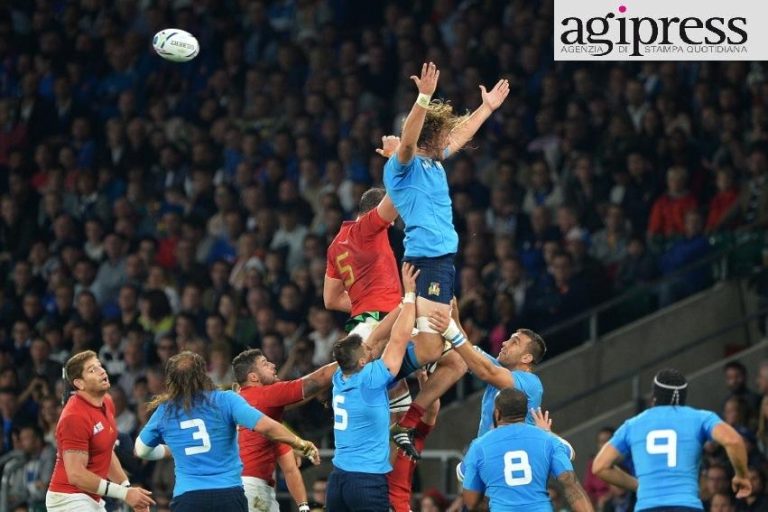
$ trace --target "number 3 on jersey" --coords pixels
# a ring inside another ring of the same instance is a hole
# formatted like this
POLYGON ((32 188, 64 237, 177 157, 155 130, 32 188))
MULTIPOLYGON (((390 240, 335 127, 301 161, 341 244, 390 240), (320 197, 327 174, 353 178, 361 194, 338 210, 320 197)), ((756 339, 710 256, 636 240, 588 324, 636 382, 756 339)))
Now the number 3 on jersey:
POLYGON ((350 264, 348 263, 344 264, 344 260, 349 257, 349 252, 345 251, 337 256, 335 260, 338 272, 343 277, 343 281, 346 288, 349 288, 355 281, 354 273, 350 264))
POLYGON ((211 446, 210 437, 207 431, 204 421, 200 419, 192 419, 190 420, 181 421, 179 425, 180 429, 188 429, 195 428, 196 430, 192 435, 192 439, 203 441, 201 445, 186 447, 185 452, 186 455, 195 455, 205 453, 211 450, 211 446))
POLYGON ((518 486, 530 484, 532 480, 532 469, 530 465, 527 452, 520 450, 506 452, 504 455, 504 475, 506 484, 510 486, 518 486))
POLYGON ((337 395, 333 400, 334 422, 334 429, 339 430, 346 430, 348 426, 348 414, 346 410, 341 406, 344 404, 345 398, 343 395, 337 395))
POLYGON ((668 429, 650 431, 647 435, 646 440, 646 449, 649 454, 655 454, 666 455, 667 459, 667 467, 677 467, 677 434, 675 430, 668 429))

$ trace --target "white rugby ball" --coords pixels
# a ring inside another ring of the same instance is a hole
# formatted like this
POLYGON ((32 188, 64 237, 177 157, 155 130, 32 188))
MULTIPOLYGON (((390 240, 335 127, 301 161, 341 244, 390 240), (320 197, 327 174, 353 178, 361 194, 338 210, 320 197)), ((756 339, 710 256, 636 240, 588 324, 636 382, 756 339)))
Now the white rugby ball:
POLYGON ((157 33, 153 38, 152 44, 155 51, 158 55, 167 60, 175 62, 186 62, 195 58, 201 49, 196 38, 190 33, 180 29, 168 28, 157 33))

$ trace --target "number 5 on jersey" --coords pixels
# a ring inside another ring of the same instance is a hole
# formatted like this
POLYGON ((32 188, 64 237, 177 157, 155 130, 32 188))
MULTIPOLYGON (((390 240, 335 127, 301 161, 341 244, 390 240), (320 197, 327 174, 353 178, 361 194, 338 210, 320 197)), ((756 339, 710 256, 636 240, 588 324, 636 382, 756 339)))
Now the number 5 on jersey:
POLYGON ((354 273, 350 264, 344 261, 349 257, 349 253, 350 252, 346 251, 336 256, 335 261, 339 274, 343 277, 343 281, 346 288, 349 288, 355 281, 354 273))
POLYGON ((345 398, 343 395, 337 395, 333 400, 334 422, 334 429, 339 430, 346 430, 348 426, 348 412, 341 406, 344 404, 345 398))
POLYGON ((656 455, 666 455, 667 459, 667 467, 677 467, 677 432, 671 429, 651 430, 647 435, 646 440, 646 449, 649 454, 656 455))

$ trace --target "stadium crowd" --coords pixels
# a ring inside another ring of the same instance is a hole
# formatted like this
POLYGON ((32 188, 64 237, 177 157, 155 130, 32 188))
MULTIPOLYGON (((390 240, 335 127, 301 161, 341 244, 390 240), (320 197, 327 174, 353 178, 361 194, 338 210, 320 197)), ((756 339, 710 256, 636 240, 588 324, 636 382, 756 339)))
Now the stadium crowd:
MULTIPOLYGON (((61 392, 61 366, 70 354, 94 348, 110 374, 120 430, 127 445, 147 420, 146 398, 162 392, 164 361, 183 349, 205 355, 215 384, 232 384, 231 359, 246 347, 260 347, 285 379, 299 377, 330 361, 330 348, 343 331, 342 317, 323 308, 324 251, 345 219, 354 218, 361 193, 381 183, 384 159, 375 153, 383 135, 398 133, 413 96, 409 77, 425 59, 438 63, 444 75, 437 91, 460 111, 477 107, 479 84, 491 85, 500 75, 510 80, 511 94, 463 154, 446 164, 460 246, 457 262, 457 287, 463 323, 471 339, 493 354, 517 327, 547 328, 636 285, 679 270, 711 251, 713 241, 768 228, 768 77, 759 63, 615 63, 585 66, 551 62, 551 1, 463 2, 350 2, 325 0, 243 1, 40 0, 11 2, 0 8, 0 408, 3 421, 2 454, 20 449, 31 458, 31 480, 20 486, 20 501, 39 511, 56 451, 51 448, 61 392), (150 51, 151 34, 170 25, 193 32, 202 44, 201 56, 186 65, 164 62, 150 51)), ((316 401, 286 415, 286 421, 306 438, 321 440, 330 429, 329 411, 316 401)), ((143 465, 125 466, 167 503, 171 488, 167 461, 143 465)), ((708 275, 691 274, 658 299, 664 304, 707 286, 708 275)), ((752 418, 759 418, 754 447, 763 447, 765 408, 750 394, 752 418)), ((725 420, 747 426, 740 404, 729 400, 725 420)), ((579 339, 550 340, 551 353, 563 352, 579 339)), ((621 511, 621 497, 603 488, 602 500, 621 511)), ((394 228, 389 235, 398 255, 402 254, 402 232, 394 228)))

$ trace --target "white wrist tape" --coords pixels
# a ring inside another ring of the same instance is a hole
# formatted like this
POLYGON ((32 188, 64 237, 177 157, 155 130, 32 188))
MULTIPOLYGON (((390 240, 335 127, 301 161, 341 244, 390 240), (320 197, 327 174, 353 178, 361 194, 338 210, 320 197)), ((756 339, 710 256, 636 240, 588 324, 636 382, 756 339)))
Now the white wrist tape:
POLYGON ((451 319, 448 327, 444 333, 443 332, 443 337, 448 341, 455 347, 461 346, 463 344, 467 341, 461 330, 459 328, 454 319, 451 319))
POLYGON ((120 484, 120 485, 124 487, 130 487, 131 485, 129 480, 127 479, 120 484))
POLYGON ((122 486, 104 479, 101 479, 97 490, 97 494, 107 497, 112 498, 118 499, 124 501, 127 495, 129 488, 122 486))
POLYGON ((415 103, 425 109, 429 107, 431 99, 431 96, 427 94, 421 93, 420 93, 415 103))
POLYGON ((406 292, 403 299, 403 303, 406 303, 415 304, 416 299, 416 295, 415 292, 406 292))
POLYGON ((153 448, 148 446, 139 438, 137 438, 135 444, 135 452, 138 457, 142 459, 154 461, 155 460, 162 460, 165 456, 165 448, 163 445, 159 445, 153 448))

